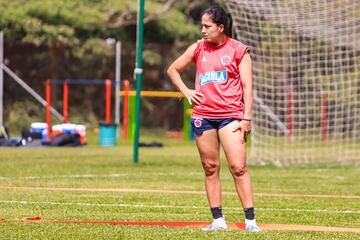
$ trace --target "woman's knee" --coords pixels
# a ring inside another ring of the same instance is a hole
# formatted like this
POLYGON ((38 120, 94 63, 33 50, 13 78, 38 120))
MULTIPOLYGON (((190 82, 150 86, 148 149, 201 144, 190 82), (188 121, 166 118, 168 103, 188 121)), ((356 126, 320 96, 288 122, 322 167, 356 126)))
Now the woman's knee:
POLYGON ((232 165, 234 166, 230 166, 230 170, 233 176, 236 177, 240 177, 246 174, 247 172, 247 166, 245 165, 232 165))
POLYGON ((203 168, 206 176, 212 176, 217 173, 219 172, 220 168, 220 164, 217 162, 210 161, 212 162, 206 161, 202 161, 203 168))

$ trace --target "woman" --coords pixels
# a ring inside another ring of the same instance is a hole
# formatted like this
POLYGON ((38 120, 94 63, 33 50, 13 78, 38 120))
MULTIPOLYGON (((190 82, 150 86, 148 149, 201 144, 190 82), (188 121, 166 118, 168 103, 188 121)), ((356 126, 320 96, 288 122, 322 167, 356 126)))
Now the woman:
POLYGON ((207 196, 214 222, 202 229, 206 231, 227 229, 221 206, 220 159, 220 144, 223 148, 227 159, 228 165, 234 180, 237 192, 242 203, 245 215, 246 230, 256 232, 260 231, 254 216, 253 195, 250 177, 246 167, 246 137, 250 132, 251 128, 252 106, 253 101, 252 90, 252 65, 249 53, 249 48, 243 44, 231 38, 232 21, 231 16, 227 14, 223 8, 214 6, 207 9, 202 13, 201 19, 203 39, 193 44, 169 66, 167 73, 173 83, 193 105, 191 124, 195 134, 195 138, 205 174, 205 183, 207 196), (196 65, 196 73, 195 90, 188 88, 182 80, 180 75, 193 61, 196 65))

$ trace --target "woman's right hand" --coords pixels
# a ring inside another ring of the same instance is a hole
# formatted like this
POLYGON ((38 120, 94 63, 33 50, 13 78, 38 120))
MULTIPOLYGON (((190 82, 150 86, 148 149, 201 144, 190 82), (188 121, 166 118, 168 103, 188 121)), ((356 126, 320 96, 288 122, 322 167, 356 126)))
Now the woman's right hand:
POLYGON ((183 95, 187 98, 191 105, 193 101, 197 105, 202 103, 204 99, 204 95, 200 92, 196 91, 195 90, 186 88, 187 89, 181 90, 181 91, 183 95))

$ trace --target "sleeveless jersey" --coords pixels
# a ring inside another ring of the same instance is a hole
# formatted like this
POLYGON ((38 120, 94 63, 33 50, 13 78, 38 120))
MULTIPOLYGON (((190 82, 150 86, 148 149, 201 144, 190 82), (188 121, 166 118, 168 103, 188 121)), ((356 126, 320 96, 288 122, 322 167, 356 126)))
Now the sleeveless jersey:
POLYGON ((196 65, 196 71, 195 90, 201 92, 204 96, 203 102, 198 105, 193 105, 192 116, 202 118, 233 118, 242 119, 244 110, 243 95, 242 86, 240 80, 239 65, 244 54, 249 51, 249 47, 234 39, 227 37, 226 41, 221 45, 217 46, 204 40, 198 41, 194 54, 193 60, 196 65))

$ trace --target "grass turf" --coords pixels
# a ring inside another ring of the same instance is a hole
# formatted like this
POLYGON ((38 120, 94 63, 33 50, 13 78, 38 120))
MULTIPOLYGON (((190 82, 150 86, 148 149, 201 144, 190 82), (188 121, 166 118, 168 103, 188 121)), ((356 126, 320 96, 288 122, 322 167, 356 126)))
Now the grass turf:
MULTIPOLYGON (((0 186, 59 187, 88 188, 126 188, 204 191, 203 175, 195 144, 187 142, 181 143, 161 138, 166 145, 162 148, 140 148, 140 163, 136 165, 132 163, 132 145, 122 144, 116 147, 106 148, 97 147, 94 140, 87 146, 78 148, 4 148, 0 150, 0 186)), ((17 220, 28 217, 41 216, 45 219, 117 221, 210 221, 211 219, 205 195, 194 194, 160 193, 94 192, 11 189, 0 189, 0 219, 17 220)), ((0 221, 0 235, 2 239, 191 239, 232 239, 245 237, 249 239, 360 239, 360 234, 315 232, 265 231, 259 234, 254 234, 241 231, 231 231, 211 233, 205 233, 196 228, 105 225, 95 225, 0 221)), ((359 167, 349 166, 299 166, 295 167, 257 166, 249 166, 255 193, 274 193, 351 195, 360 196, 359 167)), ((301 197, 273 197, 255 195, 256 218, 259 223, 347 227, 360 228, 360 199, 301 197)), ((244 220, 238 197, 233 195, 223 195, 223 206, 228 222, 240 222, 244 220)), ((235 192, 233 182, 223 157, 221 174, 223 191, 235 192)))

